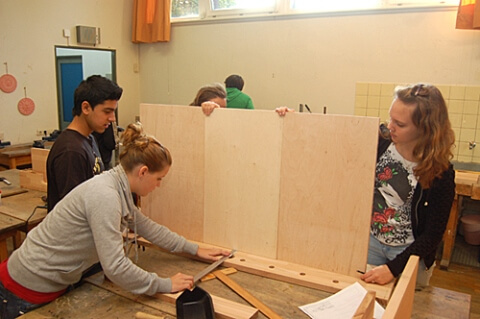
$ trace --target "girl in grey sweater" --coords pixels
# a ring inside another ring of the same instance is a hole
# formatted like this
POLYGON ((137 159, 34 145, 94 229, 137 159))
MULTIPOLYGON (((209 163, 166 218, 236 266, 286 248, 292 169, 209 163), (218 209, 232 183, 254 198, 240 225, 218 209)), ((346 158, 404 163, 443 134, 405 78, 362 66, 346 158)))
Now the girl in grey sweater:
POLYGON ((30 232, 21 247, 13 252, 10 258, 0 265, 0 297, 4 300, 3 307, 0 311, 1 318, 12 318, 36 308, 61 296, 73 284, 79 281, 84 271, 97 262, 101 263, 104 273, 112 282, 133 293, 153 295, 158 292, 175 292, 191 288, 193 284, 193 276, 179 273, 169 278, 160 278, 157 274, 148 272, 135 265, 125 254, 124 237, 130 230, 157 245, 173 252, 186 252, 208 260, 215 260, 230 253, 226 250, 202 248, 143 215, 133 203, 132 192, 144 197, 159 186, 163 177, 167 174, 172 162, 170 154, 155 138, 144 134, 141 125, 131 123, 123 134, 123 150, 120 155, 120 165, 77 186, 61 201, 55 207, 39 225, 30 232))

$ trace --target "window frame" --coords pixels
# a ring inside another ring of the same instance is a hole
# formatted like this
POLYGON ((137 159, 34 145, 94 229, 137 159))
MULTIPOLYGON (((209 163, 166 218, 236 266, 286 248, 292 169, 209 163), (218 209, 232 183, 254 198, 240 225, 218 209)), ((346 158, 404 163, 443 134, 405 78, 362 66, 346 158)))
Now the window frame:
POLYGON ((188 23, 213 23, 222 21, 239 20, 260 20, 284 18, 297 18, 317 16, 326 16, 341 15, 385 13, 392 12, 405 11, 409 12, 416 11, 427 11, 452 10, 457 8, 459 4, 454 4, 457 0, 380 0, 380 5, 374 8, 356 9, 312 10, 305 10, 291 9, 290 4, 292 0, 275 0, 274 7, 254 9, 221 9, 213 10, 211 7, 211 0, 198 0, 199 13, 198 16, 180 17, 171 18, 171 24, 188 23))

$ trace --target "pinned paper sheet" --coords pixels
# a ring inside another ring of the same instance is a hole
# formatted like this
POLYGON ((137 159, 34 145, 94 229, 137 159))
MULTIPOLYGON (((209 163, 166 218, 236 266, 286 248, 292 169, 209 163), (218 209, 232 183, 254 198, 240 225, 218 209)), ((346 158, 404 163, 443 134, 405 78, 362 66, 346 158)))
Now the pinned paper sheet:
MULTIPOLYGON (((320 301, 298 307, 313 319, 349 319, 353 317, 357 309, 360 305, 367 292, 367 290, 357 282, 356 282, 333 295, 320 301)), ((381 318, 384 312, 384 308, 379 303, 375 301, 374 318, 381 318)))

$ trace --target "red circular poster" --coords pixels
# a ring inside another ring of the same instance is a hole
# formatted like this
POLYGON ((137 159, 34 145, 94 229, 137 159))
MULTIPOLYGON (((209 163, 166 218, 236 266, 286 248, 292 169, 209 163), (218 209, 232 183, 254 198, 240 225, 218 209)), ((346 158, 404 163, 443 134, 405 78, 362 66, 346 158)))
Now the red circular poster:
POLYGON ((17 83, 15 77, 9 74, 5 74, 0 77, 0 90, 1 90, 6 93, 10 93, 14 91, 16 89, 17 83))
POLYGON ((35 105, 34 101, 32 99, 25 97, 27 98, 22 98, 18 103, 18 109, 21 114, 25 115, 29 115, 34 112, 35 105))

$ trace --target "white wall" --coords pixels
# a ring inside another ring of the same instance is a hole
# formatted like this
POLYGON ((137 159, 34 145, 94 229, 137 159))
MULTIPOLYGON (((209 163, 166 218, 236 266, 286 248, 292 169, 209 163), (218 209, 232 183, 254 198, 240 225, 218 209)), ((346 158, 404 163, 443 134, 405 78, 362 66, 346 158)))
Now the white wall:
POLYGON ((353 114, 356 81, 397 83, 424 81, 440 84, 480 85, 480 31, 458 30, 454 29, 456 12, 452 10, 425 12, 355 15, 214 24, 173 25, 171 43, 131 44, 131 20, 132 0, 0 0, 0 75, 5 73, 4 62, 8 63, 9 73, 17 77, 18 85, 16 92, 8 94, 0 91, 0 131, 11 143, 25 143, 39 138, 35 136, 36 129, 49 130, 58 127, 54 46, 68 44, 61 30, 71 29, 70 45, 76 45, 75 25, 101 27, 101 42, 99 47, 117 49, 117 81, 125 90, 119 105, 119 123, 123 126, 133 121, 138 112, 139 102, 152 103, 190 104, 200 86, 217 81, 222 82, 228 74, 239 73, 247 80, 244 91, 251 95, 257 108, 272 109, 280 104, 298 108, 298 103, 307 103, 314 112, 322 112, 324 105, 329 113, 353 114), (24 116, 17 111, 17 103, 24 95, 25 85, 29 96, 36 102, 36 110, 32 115, 24 116), (140 73, 134 73, 134 63, 140 64, 140 73))
POLYGON ((140 74, 142 102, 157 103, 187 104, 191 102, 200 86, 216 81, 221 82, 231 73, 241 74, 246 82, 244 91, 251 96, 256 108, 272 109, 280 105, 298 108, 299 103, 307 103, 314 112, 322 112, 325 105, 328 113, 353 114, 356 81, 403 83, 423 81, 438 84, 480 84, 480 31, 455 30, 456 11, 444 9, 440 11, 337 16, 282 20, 173 26, 171 43, 140 45, 140 74))
POLYGON ((0 76, 5 73, 4 61, 8 63, 8 72, 17 78, 17 90, 8 94, 0 91, 0 133, 4 133, 5 139, 15 144, 30 142, 40 138, 35 135, 37 129, 49 130, 58 128, 58 120, 54 45, 67 45, 67 39, 63 37, 63 29, 69 29, 71 33, 70 45, 76 46, 76 25, 92 26, 101 28, 101 44, 96 47, 115 49, 117 60, 117 82, 125 90, 119 104, 119 123, 124 126, 133 121, 138 112, 138 106, 141 101, 139 93, 139 74, 133 72, 133 65, 138 62, 138 45, 131 43, 131 34, 132 0, 84 0, 80 1, 70 0, 0 0, 0 76), (34 113, 28 116, 21 115, 17 110, 17 102, 25 96, 23 87, 27 87, 27 96, 35 101, 36 107, 34 113))

